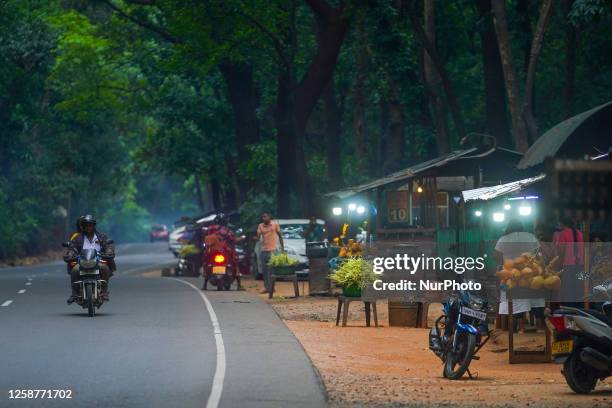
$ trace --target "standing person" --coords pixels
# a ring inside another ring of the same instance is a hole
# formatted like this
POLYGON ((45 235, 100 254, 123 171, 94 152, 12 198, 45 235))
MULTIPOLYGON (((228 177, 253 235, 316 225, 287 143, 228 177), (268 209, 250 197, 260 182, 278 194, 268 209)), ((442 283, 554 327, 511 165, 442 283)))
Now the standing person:
MULTIPOLYGON (((554 238, 555 230, 553 226, 549 224, 544 223, 537 225, 534 231, 539 243, 539 249, 543 259, 544 263, 548 265, 551 262, 557 257, 557 249, 554 242, 554 238)), ((531 299, 532 312, 536 319, 538 329, 544 329, 544 319, 545 299, 541 298, 531 299)))
POLYGON ((583 246, 583 237, 582 232, 576 229, 574 220, 569 217, 563 217, 560 221, 560 230, 556 235, 555 242, 562 266, 561 273, 561 285, 559 298, 563 305, 573 307, 583 307, 583 302, 579 301, 584 298, 583 281, 579 279, 579 274, 584 271, 583 246))
POLYGON ((306 243, 311 242, 321 241, 323 233, 323 227, 317 223, 317 220, 315 216, 310 216, 309 223, 302 234, 306 242, 306 243))
POLYGON ((261 241, 261 249, 262 271, 265 289, 260 293, 268 293, 270 286, 270 277, 271 273, 268 263, 273 252, 275 252, 278 248, 279 243, 282 251, 284 251, 284 245, 279 223, 272 223, 272 218, 269 214, 265 212, 261 214, 261 222, 257 229, 257 239, 261 241))
MULTIPOLYGON (((531 233, 524 231, 524 227, 520 221, 516 219, 511 219, 508 223, 504 234, 497 242, 495 248, 497 262, 501 264, 506 260, 513 260, 524 252, 530 252, 534 253, 540 247, 537 238, 531 233)), ((513 307, 513 313, 518 319, 520 329, 523 329, 524 322, 522 318, 526 312, 530 312, 531 308, 531 299, 512 299, 513 307)), ((509 311, 506 291, 502 290, 500 294, 499 313, 507 315, 509 311)), ((509 328, 509 330, 514 330, 514 328, 509 328)))

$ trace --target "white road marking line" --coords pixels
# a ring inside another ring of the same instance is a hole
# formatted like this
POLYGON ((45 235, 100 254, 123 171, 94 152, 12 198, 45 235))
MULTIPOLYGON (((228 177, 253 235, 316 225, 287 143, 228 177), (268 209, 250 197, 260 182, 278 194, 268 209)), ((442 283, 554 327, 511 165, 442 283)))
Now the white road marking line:
POLYGON ((18 291, 18 294, 22 294, 26 292, 26 290, 24 289, 22 289, 18 291))
POLYGON ((30 277, 26 279, 29 281, 32 281, 32 278, 30 277))
POLYGON ((26 286, 29 286, 33 283, 30 282, 25 283, 26 286))
POLYGON ((12 300, 8 300, 6 301, 0 305, 0 307, 5 307, 10 305, 13 301, 12 300))
POLYGON ((191 287, 199 293, 206 306, 208 312, 213 326, 217 353, 216 366, 211 391, 206 406, 208 408, 217 408, 219 404, 223 389, 223 386, 226 369, 226 354, 221 330, 217 316, 210 302, 203 292, 197 287, 191 283, 177 278, 170 278, 187 285, 191 287))

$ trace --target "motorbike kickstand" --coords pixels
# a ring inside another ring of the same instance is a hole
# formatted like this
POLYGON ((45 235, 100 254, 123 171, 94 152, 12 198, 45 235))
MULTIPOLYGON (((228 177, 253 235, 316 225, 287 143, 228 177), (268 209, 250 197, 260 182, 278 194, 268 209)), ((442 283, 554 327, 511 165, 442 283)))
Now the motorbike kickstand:
POLYGON ((476 380, 478 376, 478 374, 472 375, 472 374, 469 369, 468 367, 467 371, 468 375, 471 380, 476 380))

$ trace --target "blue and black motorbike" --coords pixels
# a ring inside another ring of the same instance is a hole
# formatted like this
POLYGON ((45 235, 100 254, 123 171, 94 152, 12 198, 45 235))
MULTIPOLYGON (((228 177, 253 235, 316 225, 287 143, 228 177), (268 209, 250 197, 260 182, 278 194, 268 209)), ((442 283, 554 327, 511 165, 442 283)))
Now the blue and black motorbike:
POLYGON ((469 365, 473 359, 480 359, 476 354, 486 343, 490 337, 487 321, 488 302, 483 298, 474 295, 467 291, 462 291, 452 296, 444 303, 444 314, 437 319, 429 334, 429 348, 444 362, 443 377, 454 380, 461 378, 466 371, 471 379, 473 377, 469 370, 469 365))

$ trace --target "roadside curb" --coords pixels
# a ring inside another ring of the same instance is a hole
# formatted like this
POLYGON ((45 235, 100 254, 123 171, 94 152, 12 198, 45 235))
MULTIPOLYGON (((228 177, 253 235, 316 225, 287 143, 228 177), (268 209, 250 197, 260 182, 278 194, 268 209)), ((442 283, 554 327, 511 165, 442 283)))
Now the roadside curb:
MULTIPOLYGON (((323 394, 325 402, 329 403, 329 394, 324 382, 321 374, 319 370, 314 363, 312 359, 297 336, 293 332, 290 327, 286 325, 285 321, 272 305, 266 301, 262 300, 266 304, 271 308, 281 321, 283 324, 296 340, 302 350, 306 356, 315 374, 317 381, 319 387, 323 394)), ((261 300, 257 295, 256 297, 261 300)))

